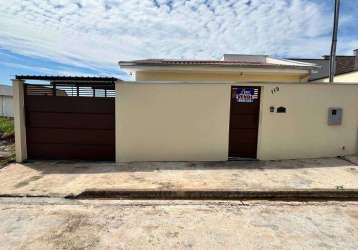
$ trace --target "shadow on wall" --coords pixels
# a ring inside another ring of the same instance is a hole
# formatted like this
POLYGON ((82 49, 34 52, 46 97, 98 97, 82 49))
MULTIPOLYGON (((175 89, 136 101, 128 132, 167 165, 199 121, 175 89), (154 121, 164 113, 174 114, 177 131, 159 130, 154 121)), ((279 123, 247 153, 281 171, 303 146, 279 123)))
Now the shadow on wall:
POLYGON ((136 162, 126 163, 98 162, 66 161, 29 161, 23 164, 25 166, 40 172, 43 174, 88 174, 128 172, 152 172, 166 170, 178 171, 193 170, 232 170, 236 169, 253 170, 263 170, 268 169, 279 170, 313 168, 323 168, 336 167, 351 166, 355 165, 341 158, 323 158, 319 159, 288 160, 276 161, 237 161, 215 162, 136 162))

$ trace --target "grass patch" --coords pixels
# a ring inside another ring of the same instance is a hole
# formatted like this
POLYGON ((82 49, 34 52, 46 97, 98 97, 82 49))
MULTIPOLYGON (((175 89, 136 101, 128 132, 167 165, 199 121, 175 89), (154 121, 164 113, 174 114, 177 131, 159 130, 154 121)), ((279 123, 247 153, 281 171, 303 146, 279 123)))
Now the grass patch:
POLYGON ((9 135, 14 133, 14 123, 13 119, 6 118, 2 117, 0 117, 0 133, 4 134, 9 135))
POLYGON ((0 168, 4 167, 10 163, 15 161, 15 156, 14 135, 14 123, 13 119, 8 118, 0 117, 0 137, 1 141, 0 145, 1 147, 1 151, 8 152, 9 154, 8 156, 2 157, 0 159, 0 168))

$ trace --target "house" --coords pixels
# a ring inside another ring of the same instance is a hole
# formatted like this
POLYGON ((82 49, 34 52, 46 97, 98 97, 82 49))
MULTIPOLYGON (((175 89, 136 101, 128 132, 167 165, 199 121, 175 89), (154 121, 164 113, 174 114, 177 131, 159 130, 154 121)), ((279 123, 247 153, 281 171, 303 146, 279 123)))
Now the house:
POLYGON ((271 58, 265 55, 247 55, 225 54, 221 60, 169 60, 153 59, 130 61, 123 61, 119 62, 120 67, 130 73, 136 81, 227 81, 261 81, 266 82, 270 81, 287 82, 306 82, 311 74, 311 70, 315 69, 314 64, 289 60, 271 58))
POLYGON ((13 100, 12 87, 7 85, 0 85, 0 116, 5 117, 13 117, 13 100))
POLYGON ((357 153, 357 143, 358 115, 354 107, 358 102, 358 86, 314 84, 308 82, 311 75, 317 68, 313 63, 278 59, 266 56, 248 55, 224 55, 223 60, 160 60, 156 59, 119 62, 120 67, 133 75, 134 81, 124 81, 117 84, 116 117, 117 121, 116 128, 116 147, 117 161, 220 161, 241 158, 251 158, 263 160, 324 157, 357 153), (337 118, 337 124, 333 125, 330 120, 337 118))
MULTIPOLYGON (((353 51, 353 56, 336 55, 336 71, 334 80, 335 82, 352 83, 358 83, 358 49, 353 51)), ((326 55, 319 59, 299 59, 297 58, 291 59, 303 62, 317 64, 315 65, 319 66, 316 70, 312 71, 309 81, 322 82, 329 82, 329 62, 330 56, 326 55)))
POLYGON ((184 60, 150 59, 119 62, 120 67, 133 76, 133 81, 123 81, 111 78, 93 77, 31 76, 17 76, 14 81, 16 152, 18 161, 29 159, 60 159, 105 160, 120 162, 143 161, 222 161, 242 159, 274 160, 341 156, 357 153, 358 114, 356 110, 358 103, 358 84, 329 84, 309 81, 311 74, 318 68, 315 64, 292 60, 278 59, 261 55, 243 55, 227 54, 220 60, 184 60), (54 95, 36 95, 26 91, 31 85, 26 80, 47 80, 54 95), (66 91, 65 97, 54 94, 61 89, 66 91))

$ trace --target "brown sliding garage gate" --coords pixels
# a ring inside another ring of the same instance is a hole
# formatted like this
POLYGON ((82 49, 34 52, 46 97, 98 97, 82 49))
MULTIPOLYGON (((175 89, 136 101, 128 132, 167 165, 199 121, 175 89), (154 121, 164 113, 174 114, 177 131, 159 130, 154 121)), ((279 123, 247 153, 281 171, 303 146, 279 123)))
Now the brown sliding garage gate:
POLYGON ((24 90, 27 150, 29 159, 48 159, 71 160, 97 160, 114 161, 115 157, 115 98, 114 81, 117 79, 107 78, 86 78, 88 77, 66 78, 57 77, 50 80, 50 84, 46 85, 41 84, 24 84, 24 90))

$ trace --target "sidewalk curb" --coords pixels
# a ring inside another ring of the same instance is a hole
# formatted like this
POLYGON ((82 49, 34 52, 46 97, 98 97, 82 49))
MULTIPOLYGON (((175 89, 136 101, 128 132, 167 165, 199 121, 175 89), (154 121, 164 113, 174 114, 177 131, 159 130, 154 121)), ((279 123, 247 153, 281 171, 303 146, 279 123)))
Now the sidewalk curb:
POLYGON ((66 196, 65 198, 72 199, 139 199, 162 200, 290 200, 294 201, 309 200, 335 200, 358 201, 358 189, 348 189, 344 190, 328 189, 294 190, 267 190, 263 191, 251 190, 166 190, 144 189, 89 189, 77 195, 66 196))

